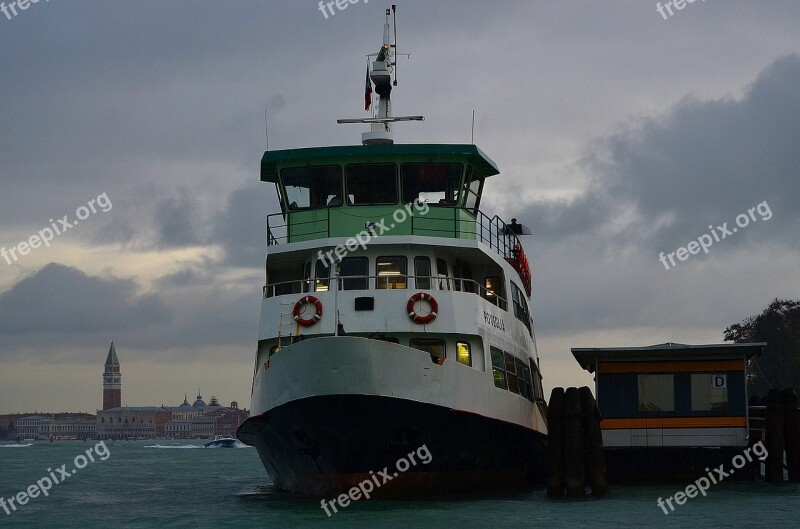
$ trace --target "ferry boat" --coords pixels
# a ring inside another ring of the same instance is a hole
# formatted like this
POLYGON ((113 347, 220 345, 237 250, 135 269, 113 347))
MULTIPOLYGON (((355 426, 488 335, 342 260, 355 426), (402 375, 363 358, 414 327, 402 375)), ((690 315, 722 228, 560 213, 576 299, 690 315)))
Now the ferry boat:
POLYGON ((389 40, 391 17, 387 8, 383 42, 377 54, 369 55, 365 109, 371 107, 373 83, 379 101, 374 118, 338 120, 342 123, 367 123, 361 145, 266 151, 261 161, 261 180, 275 185, 282 211, 267 216, 266 274, 253 379, 251 415, 238 429, 237 438, 255 448, 277 489, 325 497, 345 492, 388 469, 375 495, 388 497, 529 487, 543 482, 546 438, 545 405, 530 306, 531 271, 519 238, 526 230, 514 220, 509 224, 479 209, 486 180, 500 173, 495 163, 474 144, 394 144, 391 129, 397 121, 423 121, 421 116, 392 116, 391 102, 396 45, 389 40), (431 456, 428 462, 398 462, 424 447, 431 456))

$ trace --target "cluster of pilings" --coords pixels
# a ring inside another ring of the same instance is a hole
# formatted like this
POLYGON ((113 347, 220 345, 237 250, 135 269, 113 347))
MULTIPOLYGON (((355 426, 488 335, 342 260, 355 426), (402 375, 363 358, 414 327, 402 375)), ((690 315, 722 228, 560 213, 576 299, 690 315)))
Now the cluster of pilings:
MULTIPOLYGON (((789 482, 800 482, 800 409, 798 409, 798 397, 794 389, 771 389, 767 395, 752 396, 750 400, 750 447, 762 441, 768 453, 765 465, 765 481, 779 483, 784 481, 784 467, 787 471, 789 482)), ((760 469, 756 468, 756 472, 760 473, 760 469)))
POLYGON ((554 388, 551 393, 547 414, 548 434, 547 473, 548 496, 577 498, 585 496, 587 486, 591 487, 592 495, 597 497, 604 496, 609 493, 600 425, 600 411, 590 389, 586 386, 579 388, 554 388))

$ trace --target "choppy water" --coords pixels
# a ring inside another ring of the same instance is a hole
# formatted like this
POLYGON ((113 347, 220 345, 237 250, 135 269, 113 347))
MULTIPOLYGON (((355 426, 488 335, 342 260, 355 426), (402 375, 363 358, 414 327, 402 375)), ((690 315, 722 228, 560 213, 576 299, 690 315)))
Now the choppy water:
MULTIPOLYGON (((666 517, 656 504, 657 498, 673 495, 679 486, 614 487, 611 498, 600 500, 570 501, 549 500, 542 490, 481 499, 414 501, 358 501, 329 518, 320 508, 319 498, 303 498, 273 490, 254 449, 203 449, 199 442, 108 442, 109 456, 104 462, 98 459, 51 489, 48 497, 39 496, 9 515, 0 508, 0 527, 40 528, 104 527, 160 528, 183 527, 277 527, 282 529, 298 527, 460 528, 482 527, 501 528, 550 527, 694 527, 800 527, 800 485, 753 483, 723 483, 712 487, 707 498, 695 497, 666 517)), ((0 442, 0 497, 8 499, 35 482, 66 463, 68 471, 74 468, 74 458, 94 445, 90 442, 37 443, 21 445, 0 442)))

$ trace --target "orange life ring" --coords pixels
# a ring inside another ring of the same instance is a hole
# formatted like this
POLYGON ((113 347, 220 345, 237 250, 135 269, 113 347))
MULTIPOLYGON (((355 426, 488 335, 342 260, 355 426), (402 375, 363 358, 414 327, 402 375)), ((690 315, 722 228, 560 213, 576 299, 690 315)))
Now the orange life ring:
POLYGON ((434 297, 425 293, 420 292, 415 294, 408 300, 407 307, 407 312, 412 321, 419 324, 429 324, 435 320, 439 309, 438 304, 434 297), (422 316, 418 314, 414 309, 414 306, 417 301, 427 301, 431 307, 431 311, 428 315, 422 316))
POLYGON ((298 300, 294 306, 293 313, 294 319, 299 325, 306 326, 311 326, 321 319, 323 308, 322 303, 314 296, 309 295, 298 300), (304 318, 300 317, 301 310, 305 304, 313 304, 315 307, 315 315, 311 318, 304 318))

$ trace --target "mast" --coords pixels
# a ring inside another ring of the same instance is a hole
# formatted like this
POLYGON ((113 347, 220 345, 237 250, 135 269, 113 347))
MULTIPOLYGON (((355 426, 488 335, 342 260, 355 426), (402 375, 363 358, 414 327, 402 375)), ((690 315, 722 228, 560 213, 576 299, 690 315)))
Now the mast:
POLYGON ((366 145, 375 144, 394 144, 392 127, 392 123, 402 121, 424 121, 424 116, 405 116, 393 117, 391 109, 391 94, 393 86, 397 86, 396 74, 396 23, 393 24, 395 35, 394 44, 391 43, 390 34, 390 16, 396 12, 396 5, 392 5, 391 9, 387 8, 385 13, 386 17, 383 30, 383 41, 378 53, 366 55, 375 58, 368 67, 368 78, 375 86, 375 91, 379 97, 377 116, 372 118, 340 119, 336 122, 340 124, 351 123, 362 123, 370 125, 370 131, 362 133, 362 144, 366 145), (392 72, 395 72, 395 78, 392 82, 392 72))

